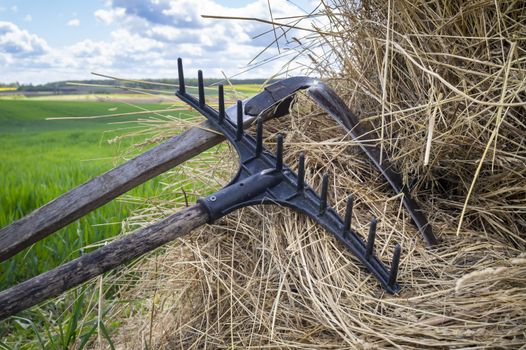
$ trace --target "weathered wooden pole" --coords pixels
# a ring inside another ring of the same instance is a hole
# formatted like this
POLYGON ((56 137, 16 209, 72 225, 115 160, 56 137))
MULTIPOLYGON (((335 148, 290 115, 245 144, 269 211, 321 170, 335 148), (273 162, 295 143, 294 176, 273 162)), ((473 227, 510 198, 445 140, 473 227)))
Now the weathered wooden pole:
POLYGON ((121 165, 71 190, 10 225, 0 229, 0 262, 9 258, 29 246, 131 189, 144 182, 176 166, 224 140, 224 135, 212 131, 208 122, 204 122, 198 127, 192 128, 121 165))
POLYGON ((94 251, 6 290, 0 292, 0 320, 8 317, 50 298, 58 295, 69 289, 74 287, 120 265, 130 261, 187 233, 196 228, 205 224, 208 220, 208 215, 206 211, 199 203, 180 211, 159 222, 118 239, 94 251))

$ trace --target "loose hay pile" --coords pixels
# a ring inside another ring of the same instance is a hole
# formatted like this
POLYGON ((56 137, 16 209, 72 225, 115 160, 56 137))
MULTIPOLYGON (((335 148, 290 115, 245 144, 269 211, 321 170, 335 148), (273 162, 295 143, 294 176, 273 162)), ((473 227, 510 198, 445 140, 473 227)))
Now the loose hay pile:
MULTIPOLYGON (((121 294, 121 298, 140 301, 115 308, 115 315, 124 319, 117 341, 121 348, 322 348, 519 348, 526 343, 526 165, 526 7, 522 1, 450 1, 416 2, 405 0, 386 2, 379 0, 353 4, 342 0, 322 8, 330 25, 302 43, 307 46, 322 42, 333 49, 323 57, 312 57, 316 70, 336 89, 361 119, 375 127, 381 143, 422 205, 443 245, 435 250, 426 250, 400 201, 341 129, 302 96, 293 108, 291 121, 276 121, 267 129, 269 140, 277 130, 286 133, 286 159, 291 165, 303 149, 307 155, 307 181, 318 185, 325 170, 331 174, 331 202, 343 213, 346 195, 353 192, 357 201, 352 227, 365 234, 371 216, 378 217, 377 249, 385 262, 392 252, 385 250, 399 241, 403 248, 399 277, 403 292, 396 296, 386 295, 379 286, 330 235, 299 214, 273 207, 244 209, 171 245, 165 252, 146 259, 131 269, 139 282, 121 294)), ((226 183, 237 164, 230 159, 234 152, 224 149, 207 154, 174 171, 171 188, 181 196, 181 185, 190 199, 226 183), (211 173, 218 184, 210 184, 211 173), (201 182, 211 186, 193 186, 201 182)), ((173 203, 159 203, 139 219, 151 222, 173 208, 173 203)))

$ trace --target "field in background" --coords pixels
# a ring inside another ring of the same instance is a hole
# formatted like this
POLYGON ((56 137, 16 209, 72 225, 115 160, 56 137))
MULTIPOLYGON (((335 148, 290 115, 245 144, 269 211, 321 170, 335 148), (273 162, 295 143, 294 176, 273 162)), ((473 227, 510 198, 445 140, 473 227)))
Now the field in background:
MULTIPOLYGON (((127 138, 109 145, 108 140, 137 128, 136 117, 118 117, 111 120, 130 124, 109 124, 109 119, 77 120, 44 120, 48 117, 72 117, 131 112, 138 109, 121 103, 107 102, 76 102, 27 100, 0 100, 0 203, 0 227, 6 226, 63 193, 122 162, 123 155, 131 156, 130 146, 144 140, 145 136, 127 138)), ((0 265, 0 290, 50 269, 66 261, 72 260, 87 250, 86 246, 117 235, 121 230, 122 221, 135 209, 145 203, 115 200, 41 241, 0 265)), ((45 306, 21 313, 36 322, 60 324, 60 319, 71 317, 60 304, 52 302, 45 306), (48 322, 49 312, 56 314, 48 322)), ((36 331, 25 322, 19 321, 0 328, 0 345, 8 335, 14 339, 23 339, 20 344, 31 344, 30 339, 36 339, 36 331)), ((130 196, 147 198, 160 192, 159 179, 153 179, 127 193, 130 196)), ((140 107, 152 110, 169 107, 142 103, 140 107)), ((50 338, 59 337, 50 324, 50 338)), ((82 314, 83 306, 76 313, 82 314)), ((149 116, 141 115, 143 119, 149 116)))
MULTIPOLYGON (((160 93, 153 94, 132 92, 128 93, 83 93, 61 94, 54 94, 50 92, 20 91, 15 91, 17 88, 0 88, 0 101, 5 100, 53 101, 77 101, 82 102, 95 101, 100 102, 117 101, 128 102, 145 103, 182 104, 174 95, 176 87, 171 89, 163 88, 160 93)), ((225 95, 233 99, 238 98, 242 99, 254 95, 262 90, 261 84, 237 84, 235 85, 228 85, 224 86, 225 95)), ((217 86, 211 85, 204 90, 208 96, 215 97, 217 93, 217 86)), ((187 89, 190 93, 198 95, 197 86, 187 85, 187 89)))
MULTIPOLYGON (((137 109, 125 105, 106 102, 65 102, 25 100, 27 101, 1 101, 0 106, 0 147, 4 151, 0 153, 0 192, 0 226, 2 227, 27 214, 64 192, 113 167, 119 160, 121 152, 128 149, 131 144, 143 140, 130 138, 115 144, 108 144, 107 140, 128 131, 126 128, 132 127, 137 128, 135 124, 123 124, 109 125, 108 119, 80 120, 44 120, 48 117, 80 116, 130 112, 137 109)), ((0 264, 0 289, 49 269, 64 261, 78 256, 81 248, 96 241, 113 236, 120 232, 120 222, 135 205, 119 202, 112 202, 77 222, 72 224, 10 260, 0 264)), ((133 191, 132 195, 147 195, 155 193, 156 183, 154 179, 153 181, 133 191)), ((122 117, 111 120, 122 122, 133 120, 137 117, 122 117)), ((158 105, 142 105, 143 108, 158 109, 158 105)))
MULTIPOLYGON (((97 119, 57 120, 45 120, 45 118, 94 116, 132 112, 139 109, 157 110, 183 106, 175 97, 160 95, 155 96, 140 94, 81 94, 77 95, 55 95, 32 97, 20 95, 0 95, 0 202, 0 227, 6 226, 67 191, 110 169, 132 155, 146 150, 130 146, 143 142, 147 136, 126 137, 111 145, 108 140, 144 127, 136 123, 137 118, 146 119, 149 115, 117 117, 97 119)), ((0 265, 0 291, 77 257, 121 232, 122 223, 131 212, 147 204, 147 199, 161 194, 160 180, 155 178, 125 194, 134 200, 115 200, 41 241, 0 265)), ((63 348, 89 340, 100 327, 105 328, 109 334, 118 325, 110 320, 99 320, 93 304, 98 297, 98 290, 90 283, 76 291, 70 292, 59 298, 19 314, 22 318, 0 325, 0 349, 63 348)), ((242 99, 258 92, 261 88, 256 83, 224 87, 229 100, 242 99)), ((207 96, 212 99, 217 95, 214 87, 206 90, 207 96)), ((173 116, 180 116, 180 112, 169 112, 173 116)))
POLYGON ((109 102, 111 101, 116 102, 120 101, 124 102, 137 101, 140 103, 163 103, 167 104, 178 103, 178 101, 175 97, 163 95, 155 95, 155 96, 140 94, 81 94, 59 95, 48 95, 27 97, 19 94, 11 94, 9 95, 0 96, 0 100, 36 101, 63 101, 86 102, 109 102))

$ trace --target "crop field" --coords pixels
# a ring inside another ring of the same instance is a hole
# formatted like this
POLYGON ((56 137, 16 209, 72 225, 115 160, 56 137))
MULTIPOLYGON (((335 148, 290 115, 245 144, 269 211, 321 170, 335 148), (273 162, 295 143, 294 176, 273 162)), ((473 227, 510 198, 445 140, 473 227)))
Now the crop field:
MULTIPOLYGON (((71 189, 108 170, 134 155, 144 151, 145 147, 135 147, 149 137, 144 134, 129 136, 132 132, 146 128, 136 120, 148 118, 148 113, 137 116, 128 115, 109 118, 45 120, 48 118, 80 117, 130 113, 139 110, 160 110, 183 106, 173 97, 163 95, 159 97, 136 94, 115 94, 111 95, 58 95, 29 98, 20 95, 0 96, 0 227, 4 227, 71 189), (108 142, 122 135, 129 135, 114 142, 108 142)), ((121 232, 123 222, 131 213, 147 203, 147 198, 161 194, 160 180, 155 178, 127 193, 124 198, 114 200, 23 251, 7 261, 0 263, 0 291, 69 261, 98 246, 121 232)), ((58 298, 21 313, 10 321, 0 324, 0 349, 62 349, 71 347, 82 348, 102 329, 107 341, 111 343, 111 331, 119 325, 103 319, 104 311, 97 312, 92 304, 99 296, 99 291, 91 282, 58 298)), ((224 88, 229 101, 250 96, 261 88, 256 85, 237 85, 224 88)), ((215 88, 208 88, 206 93, 212 104, 215 97, 215 88)), ((180 118, 189 113, 186 109, 183 115, 178 111, 165 113, 180 118)))
MULTIPOLYGON (((48 117, 81 116, 106 114, 120 112, 132 112, 134 108, 113 103, 36 101, 1 101, 0 106, 0 146, 2 150, 0 154, 0 187, 2 191, 0 197, 0 226, 4 226, 23 216, 64 192, 111 168, 116 162, 121 151, 128 148, 135 140, 125 140, 117 144, 109 144, 106 140, 125 132, 125 125, 108 125, 107 119, 81 120, 44 120, 48 117)), ((79 254, 79 249, 95 241, 115 235, 120 229, 119 223, 129 210, 131 205, 116 202, 109 204, 87 217, 68 227, 1 266, 0 285, 2 289, 29 276, 35 275, 79 254)), ((154 190, 155 180, 135 190, 135 195, 150 193, 154 190)), ((131 121, 134 117, 118 118, 119 121, 131 121)), ((153 109, 160 107, 146 105, 141 107, 153 109)))
MULTIPOLYGON (((131 122, 127 124, 109 124, 108 119, 68 120, 44 120, 51 117, 74 117, 132 112, 138 109, 127 105, 111 102, 36 101, 26 100, 0 100, 0 228, 7 225, 63 193, 122 162, 124 152, 129 158, 131 145, 143 141, 144 136, 126 138, 110 145, 107 141, 116 136, 130 132, 138 127, 134 121, 137 117, 128 116, 115 118, 110 121, 131 122)), ((115 200, 102 207, 29 248, 0 265, 0 290, 36 275, 77 257, 87 250, 87 246, 114 236, 120 232, 122 220, 126 218, 132 210, 138 208, 140 204, 115 200)), ((42 325, 30 324, 21 320, 0 326, 0 349, 6 337, 22 348, 25 342, 31 348, 36 345, 30 339, 45 338, 42 334, 42 325), (18 344, 15 339, 22 339, 18 344)), ((132 196, 145 198, 156 194, 161 190, 157 179, 153 179, 127 193, 132 196)), ((33 320, 40 318, 35 316, 40 310, 43 321, 49 312, 58 312, 61 320, 71 320, 71 316, 59 305, 53 305, 53 311, 47 305, 27 311, 33 320)), ((35 347, 52 348, 50 339, 61 339, 61 331, 49 324, 43 326, 47 331, 48 343, 44 340, 35 347)), ((63 341, 57 341, 57 349, 75 339, 76 330, 72 329, 70 336, 63 334, 63 341)), ((168 108, 169 106, 143 104, 139 106, 150 110, 168 108)), ((83 314, 80 306, 76 314, 83 314)), ((134 148, 133 153, 141 151, 134 148)))

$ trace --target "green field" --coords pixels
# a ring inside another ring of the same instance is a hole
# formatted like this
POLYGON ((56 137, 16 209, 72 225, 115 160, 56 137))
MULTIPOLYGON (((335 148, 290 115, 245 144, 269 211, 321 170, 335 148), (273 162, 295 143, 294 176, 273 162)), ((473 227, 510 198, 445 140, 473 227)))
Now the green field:
MULTIPOLYGON (((36 101, 26 100, 0 100, 0 203, 0 227, 7 225, 63 193, 122 162, 124 151, 129 158, 131 145, 144 140, 145 136, 129 137, 111 145, 107 141, 112 138, 127 133, 140 127, 134 121, 138 117, 120 117, 111 120, 130 124, 109 124, 108 119, 74 120, 44 120, 49 117, 73 117, 131 112, 138 109, 125 104, 106 102, 36 101)), ((115 200, 41 241, 0 265, 0 290, 50 269, 83 254, 87 245, 115 236, 121 229, 121 221, 141 205, 115 200)), ((84 340, 89 340, 93 333, 94 316, 86 312, 87 301, 97 290, 93 290, 88 293, 72 292, 58 300, 53 301, 19 314, 20 318, 0 323, 0 347, 17 349, 48 348, 67 348, 75 342, 77 346, 84 340)), ((146 197, 158 194, 160 190, 159 180, 154 179, 129 192, 133 196, 146 197)), ((168 108, 170 105, 143 104, 139 106, 150 110, 168 108)), ((131 153, 137 153, 145 149, 133 149, 131 153)), ((110 329, 111 324, 101 326, 110 329)), ((148 117, 141 114, 141 119, 148 117)))
MULTIPOLYGON (((148 134, 144 132, 132 137, 128 134, 148 128, 145 123, 137 123, 137 119, 145 120, 149 115, 132 116, 92 119, 45 120, 46 118, 96 116, 134 112, 140 109, 153 110, 169 109, 182 104, 171 95, 155 96, 133 94, 51 96, 27 98, 21 95, 0 96, 0 227, 6 226, 67 191, 108 170, 134 154, 142 153, 145 148, 131 147, 147 139, 148 134), (123 135, 128 135, 111 144, 107 141, 123 135), (125 102, 110 102, 118 99, 125 102)), ((110 347, 112 330, 119 326, 118 322, 104 319, 104 314, 111 306, 113 289, 105 287, 103 291, 107 307, 99 313, 95 305, 100 295, 96 283, 88 283, 83 286, 21 313, 0 324, 0 349, 80 349, 101 335, 110 347)), ((23 251, 7 261, 0 264, 0 291, 73 259, 87 252, 99 243, 120 233, 123 220, 133 212, 146 205, 145 199, 162 194, 160 179, 155 178, 125 194, 134 197, 134 201, 114 200, 23 251)), ((225 86, 226 97, 230 104, 261 91, 261 86, 253 84, 225 86)), ((206 89, 207 101, 213 105, 216 97, 216 87, 206 89)), ((173 117, 182 117, 181 112, 168 112, 173 117)))

